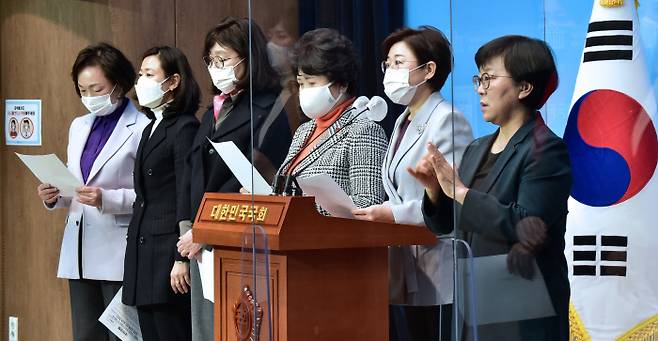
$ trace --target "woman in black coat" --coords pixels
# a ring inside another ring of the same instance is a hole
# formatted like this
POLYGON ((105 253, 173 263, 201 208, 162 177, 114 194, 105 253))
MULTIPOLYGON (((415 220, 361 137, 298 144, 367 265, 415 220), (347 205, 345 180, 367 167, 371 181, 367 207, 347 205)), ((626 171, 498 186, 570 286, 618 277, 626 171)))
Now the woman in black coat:
POLYGON ((200 91, 184 54, 176 48, 164 46, 150 49, 144 55, 135 89, 140 104, 153 120, 144 130, 135 161, 134 179, 136 196, 133 217, 128 230, 122 299, 124 304, 136 306, 144 340, 191 340, 190 308, 188 264, 176 249, 179 233, 179 222, 190 220, 189 191, 189 178, 185 172, 185 160, 199 125, 198 121, 194 115, 198 107, 200 91))
MULTIPOLYGON (((278 98, 280 92, 279 77, 271 66, 267 54, 266 40, 260 28, 252 21, 251 58, 249 62, 249 19, 227 17, 207 33, 204 48, 204 60, 212 79, 215 92, 213 103, 203 116, 200 127, 194 139, 188 161, 188 168, 191 179, 191 213, 194 218, 205 192, 239 192, 241 185, 213 148, 208 139, 214 142, 232 141, 248 159, 252 160, 256 169, 270 182, 285 156, 291 141, 291 135, 286 113, 278 98), (250 66, 252 81, 250 85, 250 66)), ((202 246, 192 242, 192 232, 182 233, 178 251, 190 258, 190 272, 192 279, 192 332, 194 340, 213 340, 213 303, 203 298, 197 261, 202 246)))
MULTIPOLYGON (((529 317, 507 322, 479 326, 479 340, 568 340, 568 306, 570 291, 564 254, 567 205, 572 183, 570 161, 565 143, 546 126, 538 112, 557 85, 557 72, 550 48, 542 41, 520 36, 506 36, 491 41, 480 48, 475 57, 479 72, 474 78, 474 84, 479 95, 481 108, 485 120, 499 126, 495 133, 475 140, 467 147, 457 175, 437 148, 429 144, 428 152, 411 172, 427 189, 423 205, 423 214, 427 227, 439 234, 451 233, 455 228, 469 242, 475 257, 507 254, 507 270, 525 278, 533 278, 533 264, 535 259, 543 277, 555 312, 554 316, 539 318, 529 317)), ((529 308, 540 304, 536 297, 519 297, 511 292, 498 292, 515 300, 522 300, 529 308)), ((486 304, 487 297, 477 297, 479 304, 486 304)))

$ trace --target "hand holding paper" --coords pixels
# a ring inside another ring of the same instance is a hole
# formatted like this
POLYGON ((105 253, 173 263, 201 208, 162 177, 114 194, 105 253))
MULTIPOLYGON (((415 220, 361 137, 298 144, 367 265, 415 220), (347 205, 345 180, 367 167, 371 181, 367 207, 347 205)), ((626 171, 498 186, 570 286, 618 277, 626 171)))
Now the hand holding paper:
POLYGON ((122 288, 121 288, 104 311, 98 320, 104 325, 115 335, 122 341, 139 341, 143 340, 139 323, 138 315, 136 307, 124 305, 121 301, 122 293, 122 288))
POLYGON ((53 205, 57 202, 60 192, 58 188, 54 187, 51 185, 46 183, 38 184, 37 192, 42 201, 49 205, 53 205))
POLYGON ((49 184, 53 187, 59 189, 61 196, 72 197, 75 195, 75 189, 83 185, 82 181, 74 176, 68 169, 61 160, 59 160, 55 154, 39 155, 26 155, 15 153, 37 178, 44 184, 49 184))
POLYGON ((102 192, 101 188, 97 187, 85 186, 81 186, 83 187, 76 188, 77 200, 80 203, 94 207, 101 208, 102 206, 102 192))

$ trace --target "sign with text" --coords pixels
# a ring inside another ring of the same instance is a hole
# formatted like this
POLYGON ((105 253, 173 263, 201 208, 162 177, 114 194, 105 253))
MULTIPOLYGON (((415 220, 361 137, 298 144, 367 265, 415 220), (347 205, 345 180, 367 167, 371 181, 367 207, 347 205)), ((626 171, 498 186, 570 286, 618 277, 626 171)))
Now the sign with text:
POLYGON ((11 100, 5 100, 5 140, 7 145, 41 146, 41 100, 11 100))
POLYGON ((246 196, 244 201, 229 201, 213 199, 205 199, 202 203, 201 213, 198 221, 226 223, 249 224, 253 223, 261 225, 265 225, 274 226, 278 225, 283 213, 284 204, 276 202, 261 202, 251 203, 250 196, 246 196))

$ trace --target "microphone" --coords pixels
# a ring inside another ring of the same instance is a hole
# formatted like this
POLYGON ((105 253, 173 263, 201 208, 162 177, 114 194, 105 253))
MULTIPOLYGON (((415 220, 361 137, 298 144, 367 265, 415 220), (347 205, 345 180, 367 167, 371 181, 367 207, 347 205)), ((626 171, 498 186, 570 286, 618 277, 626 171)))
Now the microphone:
POLYGON ((358 112, 362 110, 367 106, 370 101, 367 96, 359 96, 352 104, 352 108, 353 108, 358 112))
MULTIPOLYGON (((334 135, 330 136, 319 145, 315 147, 316 150, 322 147, 326 143, 336 134, 341 130, 346 127, 353 123, 358 117, 365 112, 368 118, 383 119, 382 114, 386 115, 387 105, 384 99, 378 96, 374 96, 374 97, 370 99, 364 109, 363 109, 355 115, 351 117, 349 121, 345 125, 334 132, 334 135)), ((300 174, 311 165, 314 164, 311 162, 303 168, 288 176, 294 178, 300 174)), ((309 157, 313 153, 309 153, 304 159, 300 160, 299 164, 301 164, 305 158, 309 157)), ((291 192, 291 190, 283 187, 283 192, 291 192)), ((325 149, 320 156, 327 152, 330 149, 325 149)), ((302 191, 299 188, 300 196, 302 191)))
MULTIPOLYGON (((277 173, 274 178, 273 186, 272 186, 274 194, 283 195, 293 195, 298 189, 300 193, 295 195, 301 195, 301 192, 298 185, 297 185, 296 189, 289 187, 293 184, 296 184, 296 180, 291 180, 289 176, 283 175, 277 173)), ((344 112, 343 115, 347 114, 351 111, 362 111, 355 116, 360 115, 369 102, 369 99, 365 96, 360 96, 353 102, 351 107, 344 112)), ((297 158, 297 154, 285 162, 280 168, 284 172, 287 166, 297 158)), ((308 145, 312 143, 323 134, 320 134, 305 144, 308 145)), ((336 123, 335 121, 332 125, 336 123)))
POLYGON ((382 121, 386 117, 388 108, 387 102, 383 98, 379 96, 373 96, 367 104, 366 106, 368 110, 366 114, 367 118, 373 121, 378 122, 382 121))

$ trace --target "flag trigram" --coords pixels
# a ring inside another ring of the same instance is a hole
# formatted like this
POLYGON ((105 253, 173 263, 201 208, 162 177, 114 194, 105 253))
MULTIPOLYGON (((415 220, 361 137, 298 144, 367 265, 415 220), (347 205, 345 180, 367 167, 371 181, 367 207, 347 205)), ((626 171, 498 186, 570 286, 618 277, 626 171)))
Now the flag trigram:
POLYGON ((603 61, 614 60, 632 60, 633 56, 633 21, 629 20, 612 20, 608 21, 603 21, 593 22, 589 24, 584 53, 583 62, 603 61))
POLYGON ((599 238, 595 235, 577 235, 573 237, 574 250, 573 253, 573 276, 626 276, 628 237, 624 236, 603 235, 599 238))

